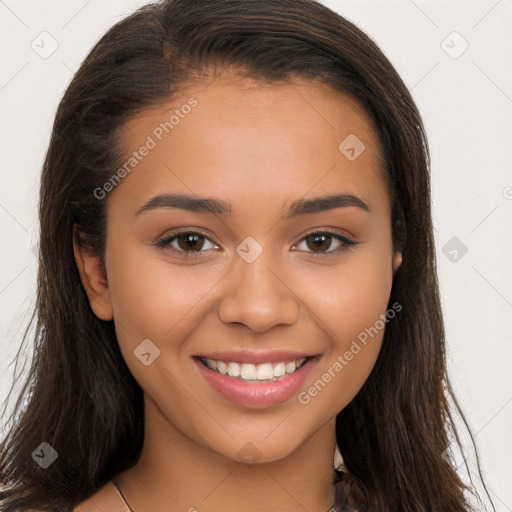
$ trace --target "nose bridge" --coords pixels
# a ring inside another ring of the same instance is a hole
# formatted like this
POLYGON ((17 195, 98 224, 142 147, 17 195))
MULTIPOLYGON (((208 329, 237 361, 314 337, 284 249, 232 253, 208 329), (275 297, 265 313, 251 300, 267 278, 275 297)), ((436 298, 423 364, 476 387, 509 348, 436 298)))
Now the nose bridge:
POLYGON ((274 325, 283 324, 291 324, 297 321, 299 310, 299 301, 284 276, 279 275, 279 266, 272 257, 273 250, 265 250, 253 237, 247 237, 236 249, 237 254, 233 262, 234 267, 228 275, 221 302, 219 312, 221 320, 226 323, 243 323, 253 330, 258 331, 269 329, 274 325))

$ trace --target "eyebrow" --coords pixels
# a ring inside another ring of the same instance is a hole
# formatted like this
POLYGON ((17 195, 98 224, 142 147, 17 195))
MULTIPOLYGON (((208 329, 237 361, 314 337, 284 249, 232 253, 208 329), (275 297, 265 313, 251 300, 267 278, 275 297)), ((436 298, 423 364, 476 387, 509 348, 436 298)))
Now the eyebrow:
MULTIPOLYGON (((224 216, 228 215, 232 217, 232 211, 231 204, 223 200, 199 197, 183 194, 162 194, 152 198, 137 211, 136 216, 144 212, 161 208, 174 208, 199 213, 209 213, 224 216)), ((361 209, 368 213, 372 213, 370 206, 358 196, 351 194, 334 194, 305 200, 300 199, 293 202, 283 218, 288 219, 293 217, 321 212, 342 207, 356 207, 361 209)))

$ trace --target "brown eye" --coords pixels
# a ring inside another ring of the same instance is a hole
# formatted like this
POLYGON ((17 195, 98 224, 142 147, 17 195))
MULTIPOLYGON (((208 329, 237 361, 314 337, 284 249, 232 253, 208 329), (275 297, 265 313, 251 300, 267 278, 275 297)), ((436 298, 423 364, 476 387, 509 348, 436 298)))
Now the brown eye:
POLYGON ((188 234, 183 234, 174 238, 178 241, 179 248, 185 251, 189 250, 196 251, 200 251, 204 244, 204 236, 197 234, 192 233, 188 234))
POLYGON ((324 253, 330 247, 332 239, 329 235, 321 234, 315 234, 306 238, 308 248, 312 250, 317 249, 324 253))
POLYGON ((170 250, 175 253, 187 257, 192 257, 200 255, 210 248, 218 248, 218 245, 212 243, 210 239, 201 233, 188 231, 186 232, 168 233, 156 241, 155 245, 159 248, 166 250, 170 250))
POLYGON ((330 232, 316 232, 310 234, 303 238, 301 242, 296 246, 298 247, 305 242, 306 248, 306 252, 309 252, 316 256, 336 254, 344 249, 356 246, 357 243, 339 234, 330 232), (336 244, 334 249, 331 249, 333 242, 336 244))

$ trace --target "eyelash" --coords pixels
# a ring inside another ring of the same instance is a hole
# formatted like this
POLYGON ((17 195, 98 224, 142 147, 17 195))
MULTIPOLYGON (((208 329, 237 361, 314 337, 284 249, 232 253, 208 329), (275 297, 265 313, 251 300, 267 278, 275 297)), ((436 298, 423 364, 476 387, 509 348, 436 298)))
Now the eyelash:
MULTIPOLYGON (((160 238, 155 242, 155 246, 166 251, 170 249, 176 254, 178 254, 182 257, 189 259, 200 257, 200 254, 207 251, 185 251, 171 247, 171 243, 175 240, 184 235, 197 235, 210 241, 215 245, 206 234, 196 231, 180 231, 167 234, 160 238)), ((300 243, 309 238, 315 235, 327 235, 330 237, 337 239, 341 242, 341 246, 336 249, 323 252, 307 252, 315 257, 336 255, 345 250, 353 248, 359 244, 346 237, 334 232, 326 230, 328 231, 314 231, 304 236, 299 242, 300 243)))

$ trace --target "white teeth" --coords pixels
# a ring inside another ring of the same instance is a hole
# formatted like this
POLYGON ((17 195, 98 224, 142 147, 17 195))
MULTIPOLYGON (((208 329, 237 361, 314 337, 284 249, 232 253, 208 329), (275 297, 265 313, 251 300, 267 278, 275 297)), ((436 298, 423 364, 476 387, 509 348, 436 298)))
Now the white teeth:
POLYGON ((253 364, 242 364, 241 367, 240 375, 242 379, 247 380, 255 380, 256 378, 256 366, 253 364))
POLYGON ((217 371, 222 374, 224 375, 227 374, 228 370, 228 365, 223 361, 217 361, 217 371))
POLYGON ((266 363, 264 364, 259 364, 255 370, 257 380, 267 380, 272 379, 274 375, 273 368, 271 363, 266 363))
POLYGON ((286 372, 286 367, 285 363, 279 363, 274 367, 273 371, 273 375, 276 377, 279 377, 284 375, 286 372))
POLYGON ((294 360, 286 365, 286 372, 289 373, 293 373, 296 369, 296 365, 294 360))
MULTIPOLYGON (((239 377, 241 373, 240 365, 239 364, 234 362, 230 362, 228 365, 228 375, 232 377, 239 377)), ((208 360, 209 359, 205 360, 208 361, 208 360)))
POLYGON ((225 375, 245 381, 274 381, 286 374, 292 374, 303 365, 306 358, 301 358, 295 361, 286 362, 254 364, 248 363, 227 362, 225 361, 202 358, 206 365, 213 370, 225 375))

